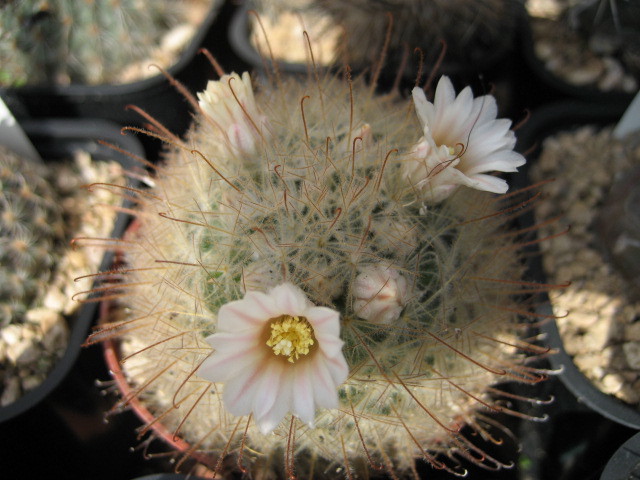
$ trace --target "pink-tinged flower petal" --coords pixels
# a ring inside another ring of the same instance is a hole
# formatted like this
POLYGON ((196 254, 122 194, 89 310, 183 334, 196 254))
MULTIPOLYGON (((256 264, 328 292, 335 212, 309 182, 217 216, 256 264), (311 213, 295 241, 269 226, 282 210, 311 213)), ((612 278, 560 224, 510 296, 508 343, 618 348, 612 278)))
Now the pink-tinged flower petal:
POLYGON ((294 390, 292 395, 293 405, 292 410, 299 419, 306 424, 312 426, 315 415, 315 403, 313 393, 313 387, 312 383, 313 377, 311 370, 312 365, 310 362, 306 362, 297 369, 293 380, 294 390))
POLYGON ((248 292, 244 299, 230 302, 222 306, 218 313, 217 328, 219 332, 234 332, 244 329, 253 329, 265 323, 275 312, 273 301, 264 294, 260 292, 248 292))
MULTIPOLYGON (((433 103, 427 101, 421 88, 413 88, 412 95, 415 107, 424 135, 410 152, 408 161, 403 162, 403 176, 419 193, 423 202, 435 203, 443 200, 461 185, 496 193, 505 193, 506 182, 482 174, 489 172, 514 172, 526 162, 523 156, 513 151, 515 144, 515 134, 510 130, 511 122, 507 119, 497 119, 497 107, 495 99, 488 94, 474 99, 470 88, 466 87, 456 96, 452 83, 447 77, 442 77, 438 83, 433 103)), ((360 307, 364 315, 370 316, 377 303, 373 303, 360 307)))
POLYGON ((327 361, 315 360, 311 368, 314 379, 313 388, 313 395, 317 406, 321 408, 327 408, 331 409, 338 407, 338 394, 337 389, 333 386, 335 383, 330 370, 327 365, 327 361))
POLYGON ((479 174, 472 177, 476 184, 474 187, 475 188, 486 191, 499 194, 505 194, 508 190, 508 186, 507 182, 503 179, 498 178, 490 175, 479 174))
MULTIPOLYGON (((451 81, 447 76, 442 76, 439 81, 436 90, 434 101, 433 103, 436 111, 441 115, 445 112, 447 107, 455 100, 455 90, 451 81)), ((438 120, 438 117, 435 118, 438 120)))
POLYGON ((486 161, 484 164, 473 165, 469 165, 465 173, 468 175, 473 175, 485 171, 488 166, 491 171, 516 172, 518 167, 524 165, 524 158, 515 152, 511 151, 500 151, 493 155, 490 161, 486 161))
POLYGON ((274 430, 282 421, 287 414, 291 412, 292 406, 292 399, 293 389, 290 375, 284 375, 282 379, 281 387, 278 393, 278 399, 274 404, 271 409, 260 416, 256 416, 255 420, 262 433, 266 434, 274 430))
POLYGON ((342 355, 342 350, 344 342, 338 338, 329 334, 320 334, 316 333, 315 335, 322 353, 328 357, 331 358, 342 355))
POLYGON ((223 400, 226 409, 232 414, 238 416, 246 415, 251 413, 255 401, 255 397, 261 393, 254 387, 261 378, 260 374, 262 369, 259 365, 253 365, 253 369, 247 369, 238 372, 224 383, 223 400))
POLYGON ((300 289, 289 283, 285 283, 277 286, 272 289, 270 293, 276 304, 279 310, 279 314, 287 314, 293 316, 306 316, 306 312, 310 305, 308 299, 300 289))
POLYGON ((340 330, 339 315, 337 311, 324 307, 314 307, 309 309, 305 312, 305 316, 312 326, 313 326, 316 336, 320 334, 325 334, 338 338, 340 330))
POLYGON ((239 349, 232 354, 226 354, 216 351, 203 362, 198 370, 198 375, 207 380, 213 382, 223 382, 233 378, 236 372, 242 371, 258 363, 262 353, 258 348, 251 349, 239 349))
POLYGON ((349 375, 349 368, 344 357, 342 355, 333 357, 326 358, 325 364, 333 380, 334 384, 341 385, 346 381, 349 375))
POLYGON ((423 129, 433 123, 434 119, 432 117, 433 111, 433 105, 427 100, 424 90, 415 87, 412 91, 412 96, 415 108, 420 122, 423 129))
POLYGON ((269 412, 277 401, 283 401, 279 397, 283 387, 282 383, 285 372, 283 362, 266 362, 260 374, 260 380, 256 383, 255 390, 261 393, 255 397, 255 402, 252 409, 257 418, 260 418, 269 412))
POLYGON ((228 332, 221 332, 208 336, 205 340, 212 348, 218 351, 228 350, 232 352, 237 352, 240 347, 245 349, 249 345, 253 346, 255 342, 255 334, 251 331, 246 331, 241 334, 236 334, 228 332))

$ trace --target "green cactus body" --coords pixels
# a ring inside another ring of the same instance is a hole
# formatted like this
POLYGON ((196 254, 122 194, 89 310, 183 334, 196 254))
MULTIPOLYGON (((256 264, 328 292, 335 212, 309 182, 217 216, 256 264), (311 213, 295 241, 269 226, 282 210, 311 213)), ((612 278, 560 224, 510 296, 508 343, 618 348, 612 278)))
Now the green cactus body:
POLYGON ((3 63, 0 67, 0 81, 10 84, 55 84, 78 83, 92 84, 117 82, 124 69, 133 63, 148 59, 153 49, 158 46, 163 35, 171 26, 176 24, 182 15, 179 2, 168 1, 116 0, 91 1, 57 0, 27 0, 16 2, 5 2, 0 8, 0 50, 3 54, 3 63))
POLYGON ((60 201, 57 194, 42 175, 45 166, 26 161, 5 149, 0 148, 0 200, 1 204, 0 227, 0 274, 2 278, 0 282, 0 298, 2 303, 0 325, 5 326, 11 323, 19 323, 26 312, 42 294, 47 287, 53 266, 57 263, 56 253, 64 239, 64 226, 60 201))
POLYGON ((115 335, 123 340, 123 366, 133 386, 133 394, 122 400, 122 407, 136 396, 170 429, 212 458, 238 457, 245 468, 267 471, 283 469, 303 476, 350 476, 355 469, 380 468, 406 474, 420 457, 439 467, 456 469, 455 455, 479 461, 476 448, 458 432, 465 423, 483 435, 487 427, 479 410, 503 410, 489 392, 493 384, 509 381, 535 383, 543 376, 522 364, 524 353, 537 350, 517 340, 518 314, 528 308, 515 302, 514 293, 526 291, 514 233, 506 233, 504 225, 512 219, 508 200, 464 187, 440 203, 426 206, 402 173, 422 132, 412 104, 394 94, 379 96, 364 82, 329 76, 318 80, 276 79, 259 87, 254 100, 248 76, 224 76, 213 94, 200 94, 200 112, 184 143, 172 146, 158 172, 152 189, 138 193, 137 225, 122 242, 124 264, 108 294, 119 297, 113 320, 91 339, 96 342, 115 335), (217 313, 251 291, 266 292, 285 281, 301 289, 312 304, 338 311, 348 378, 337 388, 338 408, 316 410, 312 428, 289 413, 271 434, 264 434, 250 415, 232 415, 223 403, 224 383, 208 382, 197 371, 213 350, 204 338, 219 331, 217 313), (366 270, 372 279, 380 272, 394 272, 386 282, 396 281, 403 300, 397 310, 379 309, 369 314, 356 289, 366 270), (234 92, 225 108, 220 107, 221 91, 229 86, 234 92), (450 464, 434 458, 439 452, 452 457, 450 464))

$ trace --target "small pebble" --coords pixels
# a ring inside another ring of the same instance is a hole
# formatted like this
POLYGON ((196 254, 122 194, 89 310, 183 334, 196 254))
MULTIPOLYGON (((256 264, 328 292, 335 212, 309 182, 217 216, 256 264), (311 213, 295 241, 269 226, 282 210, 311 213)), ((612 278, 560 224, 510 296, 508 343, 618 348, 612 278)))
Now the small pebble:
POLYGON ((634 341, 623 344, 623 350, 628 366, 636 370, 640 370, 640 341, 634 341))

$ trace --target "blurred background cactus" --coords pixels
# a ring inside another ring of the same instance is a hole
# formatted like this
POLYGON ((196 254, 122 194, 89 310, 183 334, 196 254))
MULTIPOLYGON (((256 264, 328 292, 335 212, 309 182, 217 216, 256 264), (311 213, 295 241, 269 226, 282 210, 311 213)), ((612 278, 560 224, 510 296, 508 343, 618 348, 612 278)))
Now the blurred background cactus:
MULTIPOLYGON (((64 351, 59 342, 65 343, 66 324, 50 317, 45 329, 54 331, 54 337, 63 337, 52 340, 50 335, 47 355, 43 355, 30 347, 32 338, 43 334, 37 331, 39 322, 31 317, 40 315, 36 309, 41 306, 55 267, 64 251, 65 229, 60 196, 51 185, 48 170, 44 164, 38 164, 21 158, 0 146, 0 198, 1 204, 0 235, 0 357, 3 361, 0 370, 0 377, 12 379, 0 383, 0 404, 4 405, 16 399, 24 387, 15 372, 26 365, 40 363, 46 371, 54 361, 46 357, 60 356, 64 351)), ((32 386, 42 381, 41 377, 28 379, 32 386)))
POLYGON ((633 1, 603 0, 527 0, 527 7, 531 16, 531 27, 533 36, 535 54, 544 64, 545 68, 564 81, 574 86, 595 88, 601 91, 615 91, 632 92, 637 91, 640 78, 640 3, 633 1))
POLYGON ((0 194, 2 213, 0 220, 0 230, 2 246, 0 250, 1 269, 0 294, 2 298, 1 323, 4 327, 15 318, 24 317, 27 309, 46 289, 51 275, 51 269, 57 262, 56 255, 64 241, 64 227, 60 198, 43 173, 47 171, 46 166, 22 159, 6 149, 0 148, 0 194))
POLYGON ((513 48, 514 39, 520 18, 519 0, 373 0, 317 0, 316 6, 328 13, 336 24, 342 27, 342 38, 340 42, 339 58, 358 70, 375 65, 386 41, 389 22, 393 23, 389 38, 389 51, 387 61, 391 72, 397 72, 404 52, 410 55, 408 65, 418 65, 414 49, 419 47, 424 54, 425 70, 428 74, 435 65, 444 45, 447 51, 440 72, 448 74, 471 70, 476 74, 487 69, 495 60, 513 48))
MULTIPOLYGON (((0 53, 3 59, 0 69, 0 84, 16 86, 27 84, 84 84, 121 83, 132 80, 131 76, 157 74, 156 69, 149 72, 148 64, 155 61, 162 64, 166 60, 156 53, 165 42, 172 49, 182 49, 196 28, 178 30, 170 39, 166 34, 189 19, 196 23, 205 17, 213 0, 197 0, 190 2, 163 0, 148 2, 137 0, 70 1, 66 0, 11 0, 0 3, 0 53), (144 68, 136 67, 144 61, 144 68)), ((176 52, 170 52, 170 58, 175 61, 176 52)))
POLYGON ((114 185, 124 184, 121 165, 110 161, 93 161, 87 152, 77 152, 73 160, 67 163, 38 163, 21 157, 0 146, 0 395, 0 408, 11 404, 41 384, 67 350, 70 332, 74 326, 81 305, 79 301, 83 296, 72 297, 79 287, 89 289, 93 281, 85 276, 91 272, 102 262, 102 252, 70 248, 70 242, 74 236, 106 237, 111 234, 116 215, 114 209, 121 199, 104 190, 90 194, 82 186, 101 181, 114 185))

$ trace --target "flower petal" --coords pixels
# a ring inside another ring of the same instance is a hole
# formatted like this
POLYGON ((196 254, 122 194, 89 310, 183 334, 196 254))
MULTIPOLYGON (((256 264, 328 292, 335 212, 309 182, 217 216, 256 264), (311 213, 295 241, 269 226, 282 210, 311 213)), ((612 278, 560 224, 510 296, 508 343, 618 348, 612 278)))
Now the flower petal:
POLYGON ((284 375, 280 387, 278 394, 278 399, 268 411, 259 416, 256 415, 255 420, 259 428, 263 434, 271 433, 282 421, 286 415, 290 412, 292 405, 292 388, 293 388, 291 380, 288 375, 284 375))
POLYGON ((244 369, 236 372, 234 376, 230 378, 224 383, 223 400, 226 410, 232 414, 238 416, 246 415, 251 413, 255 401, 255 397, 261 393, 254 387, 261 378, 262 368, 259 364, 253 366, 253 369, 244 369))
POLYGON ((240 330, 257 328, 275 315, 276 310, 271 299, 263 293, 252 291, 247 293, 242 300, 233 301, 226 304, 221 307, 218 312, 217 329, 218 332, 236 332, 240 330))
POLYGON ((326 307, 314 307, 306 310, 304 315, 313 327, 316 335, 321 334, 329 335, 335 337, 339 337, 340 327, 340 316, 338 312, 326 307))
POLYGON ((310 370, 312 364, 309 362, 305 362, 296 369, 293 382, 295 386, 292 395, 293 404, 292 411, 302 422, 312 426, 315 416, 315 406, 312 381, 313 377, 310 370))
POLYGON ((286 314, 294 316, 305 316, 305 313, 310 304, 304 293, 297 287, 289 283, 285 283, 277 286, 270 290, 269 294, 273 298, 278 309, 279 315, 286 314))
POLYGON ((282 388, 282 382, 285 372, 283 367, 293 367, 293 365, 285 365, 280 361, 274 362, 266 362, 264 368, 261 372, 261 377, 255 387, 260 394, 255 396, 254 400, 253 411, 256 416, 260 418, 268 413, 273 407, 276 401, 283 401, 279 398, 282 388))
POLYGON ((481 174, 477 174, 472 177, 473 182, 475 183, 474 188, 494 193, 503 194, 508 191, 508 185, 505 180, 494 176, 481 174))
POLYGON ((240 349, 229 354, 217 351, 212 354, 202 363, 197 372, 200 377, 212 382, 224 382, 234 377, 237 373, 251 368, 260 363, 260 349, 240 349))
POLYGON ((342 355, 342 349, 345 343, 337 337, 330 335, 322 333, 316 333, 315 335, 322 353, 328 357, 331 358, 342 355))
POLYGON ((326 408, 336 408, 338 405, 338 391, 330 370, 325 359, 317 358, 319 359, 314 359, 311 369, 314 378, 313 389, 313 395, 317 407, 326 408))

